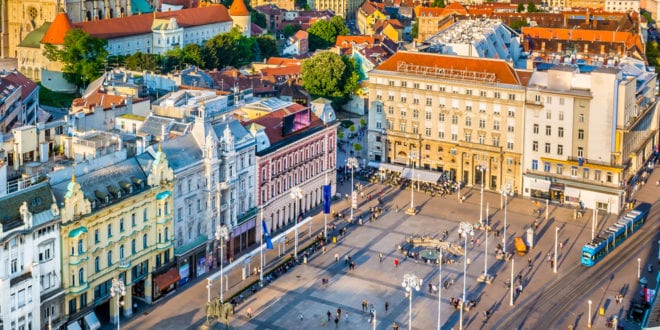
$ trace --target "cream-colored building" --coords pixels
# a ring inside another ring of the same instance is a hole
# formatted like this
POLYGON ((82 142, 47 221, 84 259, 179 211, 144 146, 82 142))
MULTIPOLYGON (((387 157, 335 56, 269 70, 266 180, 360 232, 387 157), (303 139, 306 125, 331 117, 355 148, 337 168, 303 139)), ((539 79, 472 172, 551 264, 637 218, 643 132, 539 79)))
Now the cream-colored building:
POLYGON ((472 58, 424 53, 398 52, 373 70, 369 77, 369 124, 368 141, 369 161, 407 165, 412 161, 415 165, 429 172, 429 177, 439 177, 439 173, 470 185, 480 185, 484 183, 486 189, 497 191, 505 189, 520 193, 521 158, 523 130, 524 86, 517 72, 503 60, 472 58))
POLYGON ((656 74, 645 70, 642 62, 630 60, 621 63, 615 67, 601 67, 589 72, 580 72, 576 67, 568 65, 558 65, 546 71, 535 71, 529 81, 526 99, 523 194, 537 199, 548 199, 552 202, 579 205, 617 214, 624 206, 625 201, 635 189, 642 176, 640 172, 653 153, 654 142, 658 140, 658 117, 655 98, 656 74))
POLYGON ((354 20, 356 17, 356 12, 359 7, 363 1, 359 0, 311 0, 307 2, 309 3, 313 10, 321 11, 326 10, 330 10, 338 16, 342 16, 346 20, 354 20))

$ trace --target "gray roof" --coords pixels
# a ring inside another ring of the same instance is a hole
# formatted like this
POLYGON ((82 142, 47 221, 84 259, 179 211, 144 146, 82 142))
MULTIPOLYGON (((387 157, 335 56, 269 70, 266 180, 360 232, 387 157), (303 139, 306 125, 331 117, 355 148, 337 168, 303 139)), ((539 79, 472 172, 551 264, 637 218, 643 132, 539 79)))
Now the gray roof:
POLYGON ((177 132, 183 135, 187 133, 190 126, 190 123, 186 123, 174 122, 171 126, 171 131, 173 132, 177 132))
MULTIPOLYGON (((76 176, 76 180, 80 185, 85 197, 91 201, 95 199, 100 203, 96 203, 101 206, 102 202, 100 196, 106 195, 110 198, 109 205, 128 195, 128 193, 122 185, 125 184, 132 185, 134 193, 140 191, 140 184, 137 182, 142 182, 143 186, 147 187, 147 175, 136 158, 132 157, 117 163, 80 176, 76 176), (117 198, 113 198, 112 191, 121 191, 121 197, 117 198)), ((53 186, 53 192, 59 204, 62 205, 70 181, 64 181, 53 186)))
POLYGON ((138 135, 143 136, 150 135, 160 141, 159 137, 161 137, 163 127, 167 127, 173 123, 174 119, 155 116, 149 115, 145 120, 142 126, 138 131, 138 135))
POLYGON ((0 222, 3 226, 5 232, 23 225, 23 221, 19 212, 19 209, 23 202, 27 202, 29 212, 33 214, 33 225, 38 225, 42 223, 34 223, 34 215, 45 211, 49 211, 54 199, 48 181, 43 181, 29 187, 14 193, 3 196, 0 200, 0 222))
POLYGON ((243 148, 248 147, 255 143, 254 138, 238 120, 230 119, 227 121, 212 125, 217 138, 221 140, 224 135, 225 126, 229 125, 229 129, 234 138, 235 142, 235 147, 238 151, 243 148))
MULTIPOLYGON (((176 174, 178 170, 194 164, 203 160, 203 153, 201 148, 197 143, 192 134, 186 134, 186 135, 162 142, 161 147, 167 158, 169 165, 176 174)), ((147 152, 137 157, 144 169, 148 169, 155 156, 157 147, 153 146, 150 146, 147 152), (147 158, 148 155, 151 159, 147 158)))

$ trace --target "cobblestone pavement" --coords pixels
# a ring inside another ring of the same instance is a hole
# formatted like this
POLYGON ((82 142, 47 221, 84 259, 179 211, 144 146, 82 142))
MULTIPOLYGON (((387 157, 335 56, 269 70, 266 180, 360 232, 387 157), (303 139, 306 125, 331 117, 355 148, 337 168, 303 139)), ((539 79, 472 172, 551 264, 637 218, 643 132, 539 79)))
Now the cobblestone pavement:
MULTIPOLYGON (((331 244, 327 253, 314 255, 308 263, 296 267, 237 306, 232 326, 243 329, 293 329, 333 327, 337 309, 341 307, 342 317, 337 326, 346 329, 367 329, 372 327, 368 313, 362 311, 361 304, 365 299, 375 307, 377 329, 391 329, 394 321, 403 329, 408 326, 409 302, 401 285, 404 274, 414 274, 423 279, 423 286, 412 295, 412 326, 416 329, 437 328, 438 294, 428 292, 428 282, 438 283, 439 266, 404 258, 397 248, 407 235, 420 234, 436 235, 446 229, 449 233, 448 240, 463 244, 457 233, 459 221, 478 223, 480 207, 480 193, 478 189, 464 188, 461 193, 467 198, 461 204, 455 195, 444 198, 428 196, 415 192, 414 203, 420 210, 419 215, 411 216, 393 210, 395 204, 401 207, 410 203, 410 192, 378 185, 368 185, 364 196, 382 191, 386 207, 391 209, 375 222, 353 227, 336 244, 331 244), (356 263, 356 270, 349 270, 342 261, 349 254, 356 263), (249 306, 253 311, 253 318, 248 318, 245 311, 249 306), (392 263, 395 257, 402 261, 397 269, 392 263), (378 253, 384 253, 384 262, 379 262, 378 253), (329 283, 323 286, 321 278, 329 278, 329 283), (340 263, 335 263, 334 254, 340 255, 340 263), (385 301, 389 303, 389 311, 384 310, 385 301), (332 315, 330 325, 327 316, 328 310, 332 315)), ((464 314, 465 329, 491 328, 512 309, 562 275, 562 271, 578 263, 581 248, 591 237, 591 211, 580 219, 574 219, 573 209, 551 205, 548 210, 548 220, 543 212, 535 236, 535 245, 526 256, 514 256, 514 274, 523 276, 524 291, 514 299, 514 306, 509 306, 510 292, 504 283, 511 277, 511 263, 495 259, 494 246, 503 239, 488 235, 487 273, 496 277, 490 285, 478 283, 477 278, 484 273, 486 242, 483 230, 474 232, 480 244, 468 244, 467 255, 467 276, 463 277, 463 258, 457 258, 455 263, 442 265, 442 278, 452 277, 455 283, 442 291, 441 310, 443 329, 458 328, 459 314, 449 303, 450 297, 461 298, 465 279, 467 300, 478 300, 476 307, 464 314), (546 256, 554 250, 555 227, 559 227, 558 241, 563 246, 558 252, 558 273, 554 274, 546 256), (494 312, 484 325, 481 314, 486 309, 494 312), (527 265, 531 256, 532 266, 527 265)), ((206 281, 200 281, 166 301, 145 309, 132 318, 121 322, 126 329, 174 329, 195 328, 204 318, 203 305, 207 298, 206 281)), ((623 316, 637 290, 637 257, 641 258, 642 266, 657 259, 658 245, 654 243, 637 251, 617 274, 603 280, 603 285, 592 292, 592 321, 595 328, 604 328, 606 317, 616 314, 623 316), (613 298, 624 286, 629 288, 622 304, 615 304, 613 298), (598 315, 600 306, 604 307, 605 316, 598 315)), ((525 237, 524 231, 534 222, 533 211, 540 207, 531 200, 516 197, 509 198, 507 220, 507 249, 513 251, 513 237, 525 237)), ((578 306, 571 314, 556 322, 557 329, 586 328, 587 302, 576 302, 566 298, 578 306)), ((504 227, 501 194, 487 191, 484 195, 484 211, 488 203, 491 226, 495 229, 504 227)), ((636 196, 639 201, 656 202, 660 189, 654 184, 660 177, 657 169, 636 196)), ((247 282, 241 280, 240 268, 229 273, 230 288, 227 296, 241 288, 247 282)), ((616 216, 601 216, 598 220, 598 228, 605 228, 616 221, 616 216)), ((323 215, 315 215, 313 227, 315 232, 323 228, 323 215)), ((376 205, 375 201, 361 200, 358 213, 376 205)), ((349 206, 346 200, 333 204, 333 209, 345 209, 349 206)), ((642 274, 655 286, 655 276, 642 270, 642 274)), ((275 262, 276 250, 268 252, 267 261, 275 262)), ((339 186, 341 194, 350 192, 350 184, 339 186)), ((214 282, 213 297, 217 296, 218 283, 214 282)), ((543 317, 537 313, 530 313, 529 318, 543 317)), ((657 223, 657 213, 651 217, 657 223)), ((627 324, 626 329, 635 327, 627 324)))

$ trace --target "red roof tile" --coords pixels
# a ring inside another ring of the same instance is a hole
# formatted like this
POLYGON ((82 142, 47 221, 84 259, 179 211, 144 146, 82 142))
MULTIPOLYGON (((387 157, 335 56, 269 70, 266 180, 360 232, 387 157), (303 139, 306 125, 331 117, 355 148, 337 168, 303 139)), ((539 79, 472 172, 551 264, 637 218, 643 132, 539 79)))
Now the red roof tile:
POLYGON ((625 44, 627 49, 637 46, 638 49, 644 49, 644 47, 640 36, 629 32, 617 31, 592 30, 580 29, 554 28, 529 27, 522 27, 522 35, 527 35, 533 38, 546 39, 569 40, 578 40, 621 43, 625 44))
POLYGON ((231 5, 229 9, 229 12, 231 16, 250 16, 250 14, 243 0, 234 0, 231 5))
POLYGON ((271 57, 267 60, 266 64, 273 65, 282 65, 286 66, 291 65, 301 65, 302 61, 295 59, 286 58, 278 57, 271 57))
MULTIPOLYGON (((409 65, 430 68, 433 70, 441 69, 468 72, 465 79, 470 79, 472 73, 481 74, 491 74, 496 82, 507 84, 520 85, 520 81, 516 73, 510 65, 503 60, 469 57, 413 52, 407 52, 399 51, 379 65, 375 70, 399 72, 399 65, 409 65)), ((460 73, 457 73, 456 79, 460 79, 460 73)), ((417 75, 417 73, 408 73, 413 74, 417 75)))
MULTIPOLYGON (((83 30, 93 36, 104 39, 108 39, 141 34, 152 33, 151 28, 154 17, 153 13, 143 15, 134 15, 125 17, 75 23, 74 26, 83 30)), ((160 12, 155 15, 157 19, 163 19, 176 18, 177 24, 181 27, 191 27, 216 23, 231 21, 228 11, 223 5, 213 5, 202 8, 193 8, 164 12, 160 12)))
POLYGON ((26 100, 30 94, 37 88, 37 84, 21 73, 16 70, 10 71, 6 71, 2 70, 4 71, 0 71, 0 90, 3 90, 5 86, 14 85, 15 87, 20 86, 22 87, 21 92, 21 96, 23 100, 26 100))
MULTIPOLYGON (((266 134, 268 136, 270 144, 272 145, 291 136, 294 136, 313 128, 324 125, 322 121, 310 110, 311 122, 309 126, 286 136, 282 136, 282 119, 287 115, 302 111, 309 108, 299 104, 293 104, 285 108, 277 110, 255 119, 241 123, 245 126, 248 126, 253 123, 263 126, 266 134)), ((292 140, 292 142, 299 141, 297 140, 292 140)))
POLYGON ((58 45, 63 45, 65 36, 67 32, 73 28, 73 26, 69 18, 66 13, 62 12, 57 15, 52 23, 42 38, 40 43, 58 45))

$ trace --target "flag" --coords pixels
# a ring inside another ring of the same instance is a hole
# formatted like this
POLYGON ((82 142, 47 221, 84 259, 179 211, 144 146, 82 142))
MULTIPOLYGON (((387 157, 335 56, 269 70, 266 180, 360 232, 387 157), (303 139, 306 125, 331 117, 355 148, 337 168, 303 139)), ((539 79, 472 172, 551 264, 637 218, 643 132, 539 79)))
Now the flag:
POLYGON ((267 249, 272 250, 273 248, 273 244, 265 220, 262 219, 262 225, 263 233, 264 241, 265 239, 267 249))
POLYGON ((331 209, 331 186, 329 185, 324 185, 323 188, 323 211, 325 214, 329 214, 331 209))

